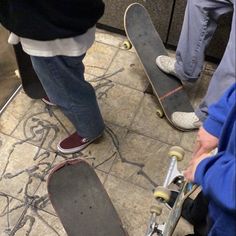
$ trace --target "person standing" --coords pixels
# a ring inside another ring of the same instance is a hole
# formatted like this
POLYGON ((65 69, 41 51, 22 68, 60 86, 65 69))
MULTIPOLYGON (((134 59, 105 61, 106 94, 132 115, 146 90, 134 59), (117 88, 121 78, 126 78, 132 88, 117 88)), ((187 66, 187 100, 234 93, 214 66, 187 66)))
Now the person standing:
POLYGON ((94 89, 84 78, 84 67, 83 60, 87 51, 92 45, 95 39, 95 25, 104 12, 104 4, 102 0, 54 0, 46 1, 36 0, 32 1, 22 0, 0 0, 0 23, 11 32, 9 42, 13 44, 21 43, 23 50, 30 55, 33 67, 39 78, 46 92, 50 102, 56 104, 75 126, 76 132, 60 142, 57 147, 59 151, 66 154, 77 152, 81 150, 103 134, 105 126, 98 105, 94 89))
POLYGON ((159 68, 165 72, 174 75, 182 81, 191 82, 196 82, 203 68, 205 50, 209 43, 217 27, 217 21, 220 16, 229 12, 233 12, 231 31, 228 43, 224 55, 211 80, 206 94, 199 106, 194 112, 189 113, 180 111, 173 113, 172 120, 176 125, 185 129, 198 129, 203 121, 207 118, 208 112, 208 107, 219 99, 230 85, 234 83, 236 79, 235 72, 235 47, 235 36, 236 32, 235 25, 235 0, 188 0, 187 3, 184 20, 181 33, 176 52, 176 58, 162 55, 156 58, 156 62, 159 68))

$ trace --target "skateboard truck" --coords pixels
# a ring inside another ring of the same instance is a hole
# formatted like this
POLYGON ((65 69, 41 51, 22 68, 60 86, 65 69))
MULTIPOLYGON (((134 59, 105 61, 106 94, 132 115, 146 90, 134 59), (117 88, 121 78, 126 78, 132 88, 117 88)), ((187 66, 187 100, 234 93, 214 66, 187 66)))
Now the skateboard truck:
POLYGON ((175 146, 169 150, 168 156, 172 159, 171 160, 165 180, 163 186, 158 186, 154 192, 154 196, 157 200, 157 204, 151 206, 150 210, 151 216, 149 220, 148 227, 145 236, 151 236, 156 234, 158 236, 163 236, 163 232, 165 227, 165 224, 158 224, 157 221, 157 217, 161 215, 162 211, 162 209, 161 204, 169 201, 171 192, 170 191, 167 187, 172 183, 177 183, 175 184, 180 185, 183 181, 183 175, 178 171, 177 164, 178 162, 183 160, 184 155, 184 151, 181 147, 175 146))
POLYGON ((157 236, 161 236, 163 235, 162 233, 164 229, 165 225, 166 224, 157 224, 157 217, 161 214, 162 210, 159 205, 154 205, 150 207, 151 216, 148 224, 148 228, 146 233, 145 236, 152 236, 156 234, 157 236))

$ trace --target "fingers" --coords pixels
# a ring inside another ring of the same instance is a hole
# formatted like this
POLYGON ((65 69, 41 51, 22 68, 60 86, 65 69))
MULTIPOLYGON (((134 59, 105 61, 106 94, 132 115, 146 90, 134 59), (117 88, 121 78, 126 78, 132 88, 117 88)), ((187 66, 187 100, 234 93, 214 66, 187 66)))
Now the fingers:
POLYGON ((207 148, 201 147, 200 147, 193 157, 193 159, 199 158, 201 155, 209 151, 205 149, 207 148))
POLYGON ((210 153, 215 149, 215 145, 214 147, 212 146, 213 147, 207 146, 209 147, 202 146, 201 147, 194 156, 193 159, 195 159, 199 158, 203 156, 207 157, 207 156, 211 155, 210 153))
POLYGON ((197 140, 195 145, 194 152, 193 151, 192 159, 195 159, 201 156, 202 154, 207 153, 210 151, 207 149, 210 149, 201 142, 202 141, 197 140))
POLYGON ((183 173, 183 174, 185 178, 188 182, 192 182, 194 181, 195 167, 196 160, 194 159, 192 159, 192 161, 191 159, 187 168, 183 173))
POLYGON ((194 178, 196 170, 200 162, 205 159, 209 157, 210 156, 212 156, 208 153, 204 153, 202 154, 198 157, 191 160, 190 160, 189 164, 187 168, 183 173, 184 176, 186 180, 190 182, 194 182, 194 178))
POLYGON ((194 158, 198 152, 201 147, 201 142, 198 140, 196 140, 194 148, 192 157, 194 158))
POLYGON ((183 174, 185 178, 188 182, 194 182, 194 179, 192 171, 189 169, 188 169, 184 171, 183 174))

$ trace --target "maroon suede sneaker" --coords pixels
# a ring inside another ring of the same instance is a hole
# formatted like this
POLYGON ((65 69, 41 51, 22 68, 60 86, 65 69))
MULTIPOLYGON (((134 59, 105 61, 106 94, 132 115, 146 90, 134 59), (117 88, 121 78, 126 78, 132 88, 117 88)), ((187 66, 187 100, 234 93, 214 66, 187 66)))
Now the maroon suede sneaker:
POLYGON ((56 106, 56 104, 52 103, 48 97, 47 96, 41 99, 45 104, 52 106, 56 106))
POLYGON ((100 134, 98 137, 91 139, 81 137, 76 131, 75 133, 74 133, 65 139, 60 142, 57 147, 60 152, 66 154, 70 154, 75 153, 80 151, 86 147, 91 143, 101 136, 100 134))

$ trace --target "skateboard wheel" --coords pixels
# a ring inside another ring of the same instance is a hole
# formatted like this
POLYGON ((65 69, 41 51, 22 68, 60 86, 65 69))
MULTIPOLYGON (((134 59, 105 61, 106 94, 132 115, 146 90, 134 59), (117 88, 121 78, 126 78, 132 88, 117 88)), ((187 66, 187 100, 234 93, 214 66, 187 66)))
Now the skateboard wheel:
POLYGON ((168 153, 168 156, 171 158, 176 157, 177 161, 182 161, 185 153, 184 149, 178 146, 174 146, 172 147, 171 147, 168 153))
POLYGON ((156 213, 155 214, 159 216, 159 214, 160 216, 162 212, 162 208, 160 206, 156 205, 152 205, 150 209, 150 213, 152 214, 156 213))
POLYGON ((15 70, 15 76, 20 79, 20 75, 19 70, 15 70))
POLYGON ((156 113, 159 118, 163 118, 164 117, 164 113, 163 110, 159 109, 158 110, 157 108, 156 113))
POLYGON ((169 189, 162 186, 158 186, 155 191, 154 193, 154 197, 158 199, 160 199, 164 202, 168 202, 170 198, 170 195, 171 193, 169 189))
POLYGON ((123 47, 127 50, 128 50, 132 48, 132 45, 130 41, 126 40, 125 42, 124 40, 123 47))

